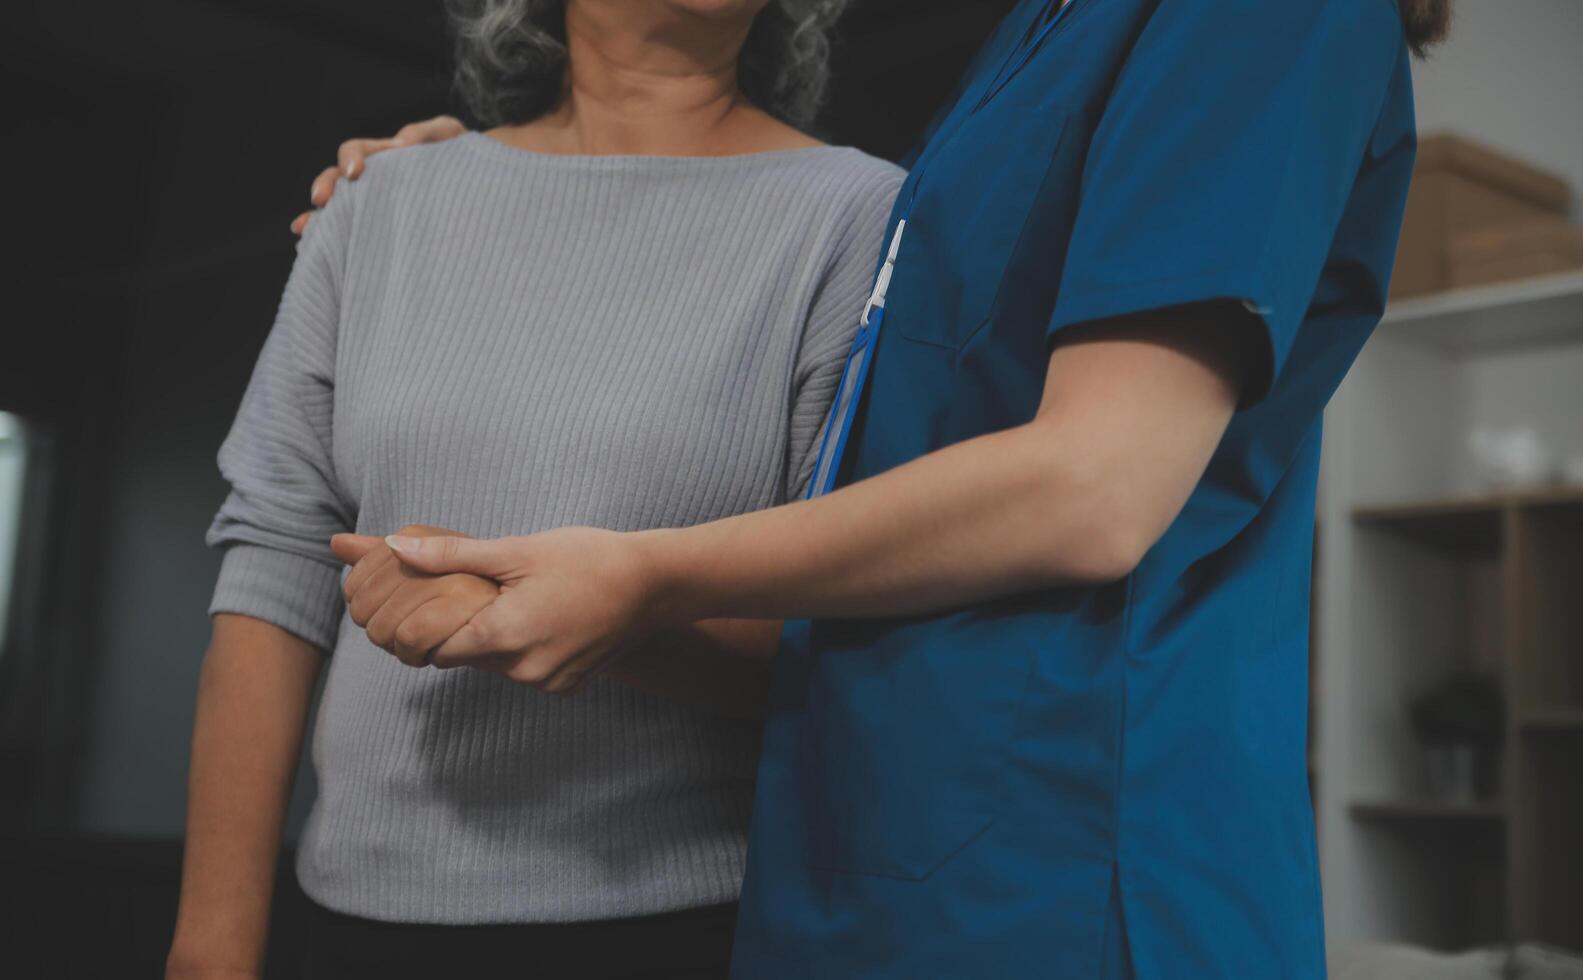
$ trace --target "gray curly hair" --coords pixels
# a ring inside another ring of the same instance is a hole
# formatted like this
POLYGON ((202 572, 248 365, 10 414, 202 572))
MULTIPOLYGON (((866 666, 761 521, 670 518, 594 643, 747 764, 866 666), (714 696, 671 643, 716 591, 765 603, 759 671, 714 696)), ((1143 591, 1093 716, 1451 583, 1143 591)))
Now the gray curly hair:
MULTIPOLYGON (((561 96, 567 54, 565 32, 565 0, 445 0, 455 40, 455 85, 473 114, 485 125, 523 123, 550 111, 561 96)), ((772 0, 755 20, 739 57, 738 83, 744 95, 757 106, 795 127, 810 125, 822 104, 829 79, 829 31, 849 0, 772 0)))

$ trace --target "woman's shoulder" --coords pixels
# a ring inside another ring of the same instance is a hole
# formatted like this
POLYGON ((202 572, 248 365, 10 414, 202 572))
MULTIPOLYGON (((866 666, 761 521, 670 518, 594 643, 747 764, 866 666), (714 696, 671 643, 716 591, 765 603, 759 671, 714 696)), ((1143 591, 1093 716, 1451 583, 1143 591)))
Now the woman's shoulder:
POLYGON ((839 213, 852 217, 876 209, 888 213, 906 177, 906 171, 893 163, 849 146, 822 146, 818 148, 787 154, 780 171, 783 176, 800 178, 807 195, 833 203, 839 213))
POLYGON ((420 192, 453 179, 464 166, 469 155, 465 146, 465 136, 439 142, 391 149, 368 156, 365 171, 351 186, 356 188, 355 193, 366 200, 386 200, 416 191, 420 192))
POLYGON ((822 176, 830 176, 852 181, 857 193, 872 192, 876 187, 882 189, 887 185, 900 185, 906 172, 891 162, 869 154, 854 147, 828 144, 791 125, 762 113, 757 113, 755 117, 758 123, 756 148, 777 151, 804 168, 822 176))
POLYGON ((466 195, 491 184, 493 175, 473 162, 474 155, 465 147, 465 137, 429 144, 385 150, 367 157, 363 172, 354 181, 341 176, 332 198, 308 227, 322 223, 339 227, 347 248, 370 237, 388 238, 420 214, 453 205, 458 195, 466 195))
POLYGON ((820 176, 851 181, 854 189, 866 191, 887 186, 898 187, 906 178, 906 171, 890 161, 877 157, 851 146, 821 145, 801 152, 789 151, 799 165, 820 176))

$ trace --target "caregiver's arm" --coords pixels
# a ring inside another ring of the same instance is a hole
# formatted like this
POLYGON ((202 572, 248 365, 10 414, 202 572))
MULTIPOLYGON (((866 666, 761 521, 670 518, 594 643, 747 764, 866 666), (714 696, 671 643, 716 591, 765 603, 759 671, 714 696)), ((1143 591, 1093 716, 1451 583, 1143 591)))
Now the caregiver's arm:
POLYGON ((166 974, 170 980, 208 978, 236 980, 262 976, 268 919, 283 824, 313 685, 324 658, 314 646, 269 623, 242 615, 215 615, 212 638, 201 670, 190 772, 186 842, 179 911, 166 974))
POLYGON ((509 677, 554 692, 572 691, 636 640, 658 629, 714 618, 887 617, 926 613, 1031 590, 1113 581, 1127 575, 1179 513, 1223 436, 1255 357, 1269 360, 1252 315, 1224 303, 1150 313, 1063 330, 1048 363, 1044 398, 1035 418, 1018 427, 958 443, 826 496, 688 528, 621 533, 589 528, 566 528, 514 539, 389 538, 402 563, 427 572, 468 571, 501 581, 501 595, 432 652, 436 665, 491 664, 509 677))
POLYGON ((1252 315, 1228 304, 1205 304, 1068 329, 1050 356, 1042 403, 1035 418, 1022 426, 958 443, 823 497, 686 529, 643 532, 641 548, 664 618, 690 619, 717 616, 858 617, 918 614, 1034 589, 1107 582, 1126 576, 1173 521, 1201 476, 1234 412, 1257 345, 1252 315))

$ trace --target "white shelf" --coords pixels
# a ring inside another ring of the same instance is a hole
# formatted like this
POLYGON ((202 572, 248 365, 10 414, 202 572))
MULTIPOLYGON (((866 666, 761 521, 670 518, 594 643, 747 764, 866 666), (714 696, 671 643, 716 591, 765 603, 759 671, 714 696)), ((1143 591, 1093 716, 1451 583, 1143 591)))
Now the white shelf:
POLYGON ((1522 347, 1583 341, 1583 272, 1571 272, 1447 292, 1391 303, 1382 319, 1381 330, 1457 357, 1522 347))

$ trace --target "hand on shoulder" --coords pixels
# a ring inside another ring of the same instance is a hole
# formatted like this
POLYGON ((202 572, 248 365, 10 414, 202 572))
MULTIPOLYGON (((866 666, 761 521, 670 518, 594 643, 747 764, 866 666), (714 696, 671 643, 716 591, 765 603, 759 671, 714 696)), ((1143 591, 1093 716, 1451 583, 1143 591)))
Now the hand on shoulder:
POLYGON ((315 178, 310 187, 310 198, 313 208, 298 215, 291 224, 292 233, 301 236, 316 210, 322 209, 334 195, 337 180, 343 176, 353 181, 362 175, 368 157, 391 149, 449 140, 466 132, 466 126, 454 117, 442 115, 403 126, 393 137, 378 139, 358 138, 345 141, 339 147, 336 164, 325 169, 315 178))

